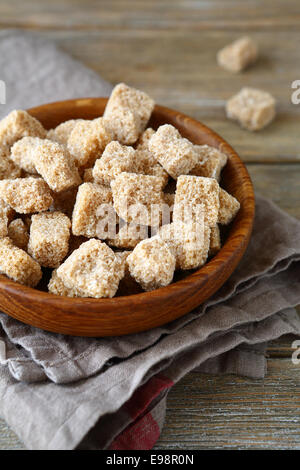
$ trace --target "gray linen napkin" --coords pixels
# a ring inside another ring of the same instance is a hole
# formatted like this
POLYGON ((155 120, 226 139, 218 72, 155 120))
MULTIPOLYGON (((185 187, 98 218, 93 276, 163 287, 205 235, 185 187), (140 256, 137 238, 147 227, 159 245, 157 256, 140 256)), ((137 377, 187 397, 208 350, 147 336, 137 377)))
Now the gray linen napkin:
MULTIPOLYGON (((248 250, 234 274, 214 297, 197 309, 172 323, 143 333, 117 338, 78 338, 49 333, 20 323, 4 314, 0 315, 0 413, 29 449, 107 448, 116 436, 134 420, 120 409, 140 386, 161 373, 174 383, 189 371, 195 369, 209 373, 235 373, 252 377, 263 377, 266 365, 264 355, 266 342, 289 333, 300 334, 300 321, 294 308, 300 301, 300 222, 290 217, 264 198, 258 197, 254 231, 248 250)), ((27 108, 44 102, 80 96, 101 96, 109 94, 111 87, 92 72, 37 36, 13 31, 0 33, 0 80, 5 80, 7 87, 7 106, 0 105, 0 112, 3 116, 13 108, 27 108)), ((152 403, 151 413, 155 415, 160 428, 163 424, 166 396, 166 391, 152 403)))

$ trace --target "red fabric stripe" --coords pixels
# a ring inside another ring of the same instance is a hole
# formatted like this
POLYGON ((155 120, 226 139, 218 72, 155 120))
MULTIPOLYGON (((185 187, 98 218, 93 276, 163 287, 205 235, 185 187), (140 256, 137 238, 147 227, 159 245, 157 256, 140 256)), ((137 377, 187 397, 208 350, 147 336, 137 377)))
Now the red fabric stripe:
POLYGON ((166 377, 159 374, 153 377, 147 382, 136 390, 132 397, 126 402, 124 406, 124 410, 128 412, 132 419, 135 419, 145 411, 153 400, 156 397, 164 390, 169 388, 175 384, 172 381, 166 377))
POLYGON ((152 448, 159 437, 160 431, 158 424, 153 417, 150 412, 143 415, 153 400, 164 390, 173 386, 175 383, 168 378, 160 374, 153 377, 145 384, 138 388, 131 398, 122 408, 129 414, 133 421, 124 431, 117 436, 110 446, 108 450, 147 450, 152 448))
POLYGON ((109 448, 109 450, 148 450, 152 449, 158 439, 160 435, 160 430, 158 425, 156 421, 152 417, 151 413, 148 413, 141 418, 142 419, 136 421, 122 432, 113 442, 109 448))

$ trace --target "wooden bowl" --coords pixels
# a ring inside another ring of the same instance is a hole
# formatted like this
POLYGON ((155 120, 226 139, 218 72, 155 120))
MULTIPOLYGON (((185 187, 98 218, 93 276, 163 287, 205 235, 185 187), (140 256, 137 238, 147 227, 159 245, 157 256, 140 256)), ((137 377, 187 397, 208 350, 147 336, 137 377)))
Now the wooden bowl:
MULTIPOLYGON (((0 308, 9 315, 27 324, 54 332, 73 335, 98 337, 121 335, 143 331, 165 324, 189 312, 212 296, 224 283, 235 269, 242 257, 248 244, 254 219, 255 203, 253 188, 248 172, 236 152, 217 134, 201 123, 183 114, 161 106, 156 106, 151 119, 150 125, 155 128, 162 124, 169 123, 177 127, 181 134, 196 144, 207 144, 218 148, 228 155, 228 163, 223 171, 222 186, 239 200, 241 205, 240 211, 231 226, 221 251, 203 267, 183 279, 168 286, 151 292, 105 299, 70 298, 58 296, 21 285, 0 275, 0 308)), ((65 101, 47 104, 29 110, 30 114, 38 118, 47 129, 52 128, 64 121, 78 118, 93 119, 103 114, 107 99, 101 98, 90 98, 65 101)))

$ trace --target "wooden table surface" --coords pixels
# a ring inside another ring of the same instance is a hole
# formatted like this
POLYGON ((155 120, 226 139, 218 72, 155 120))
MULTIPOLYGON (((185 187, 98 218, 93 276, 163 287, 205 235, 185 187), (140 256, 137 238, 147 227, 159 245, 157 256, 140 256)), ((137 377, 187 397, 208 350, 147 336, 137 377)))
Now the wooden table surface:
MULTIPOLYGON (((21 28, 38 32, 44 37, 54 40, 60 47, 113 83, 122 81, 148 92, 158 103, 175 108, 201 120, 222 135, 239 153, 247 165, 257 191, 270 198, 289 213, 300 218, 300 105, 291 104, 291 82, 300 78, 299 55, 300 1, 296 0, 109 0, 96 1, 92 0, 52 0, 46 3, 38 0, 7 0, 0 3, 0 28, 21 28), (225 117, 224 106, 226 100, 245 85, 262 88, 272 93, 278 101, 278 113, 275 122, 263 132, 253 134, 241 129, 225 117), (215 60, 216 52, 226 44, 245 33, 251 35, 259 44, 260 58, 254 67, 239 75, 233 75, 218 67, 215 60)), ((191 372, 173 388, 169 395, 165 428, 156 446, 157 449, 300 449, 300 368, 291 362, 291 345, 293 338, 285 338, 269 344, 268 373, 264 381, 231 376, 217 377, 191 372)), ((0 419, 0 449, 23 449, 23 445, 0 419)))

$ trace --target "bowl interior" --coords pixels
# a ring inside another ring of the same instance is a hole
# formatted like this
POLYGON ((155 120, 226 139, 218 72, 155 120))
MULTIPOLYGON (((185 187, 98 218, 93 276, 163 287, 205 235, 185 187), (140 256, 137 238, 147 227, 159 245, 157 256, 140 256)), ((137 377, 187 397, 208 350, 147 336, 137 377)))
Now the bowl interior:
MULTIPOLYGON (((0 307, 8 314, 26 323, 51 331, 75 335, 96 336, 118 335, 142 331, 168 322, 186 313, 207 299, 220 288, 236 267, 246 249, 252 229, 254 214, 254 196, 252 184, 246 168, 234 150, 221 137, 201 123, 183 114, 161 106, 155 106, 149 125, 155 129, 166 122, 176 126, 181 134, 196 144, 208 144, 221 150, 228 155, 228 162, 222 174, 221 186, 240 201, 241 208, 237 216, 227 231, 223 247, 217 255, 201 268, 166 287, 150 292, 138 293, 134 295, 124 295, 110 299, 89 299, 60 297, 15 283, 4 276, 0 276, 0 307)), ((104 98, 86 98, 47 104, 28 110, 31 114, 41 121, 45 128, 50 129, 67 120, 80 118, 91 119, 102 116, 107 100, 104 98)))

